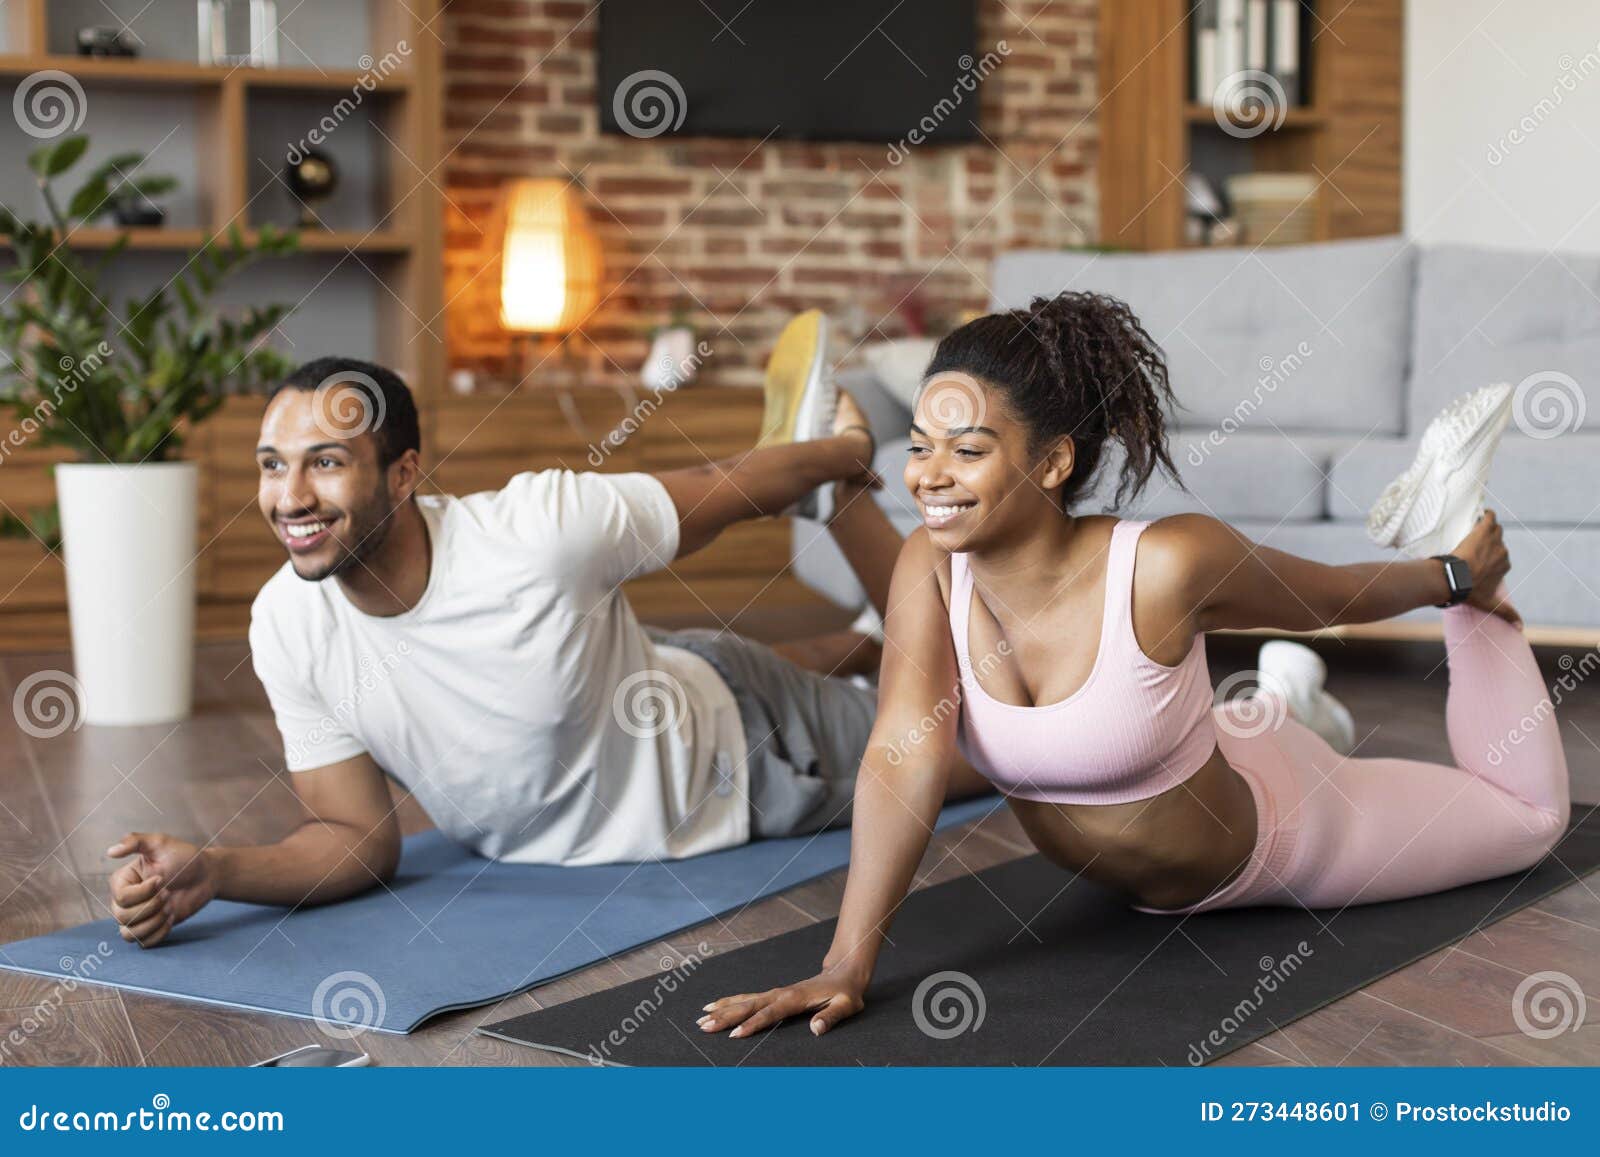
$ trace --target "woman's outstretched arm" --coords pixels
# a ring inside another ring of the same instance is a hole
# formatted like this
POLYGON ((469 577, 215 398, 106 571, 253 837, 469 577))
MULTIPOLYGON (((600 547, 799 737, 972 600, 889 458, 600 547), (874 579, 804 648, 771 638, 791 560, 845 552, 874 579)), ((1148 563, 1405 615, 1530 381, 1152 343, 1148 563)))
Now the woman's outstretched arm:
POLYGON ((913 874, 930 841, 958 754, 959 704, 957 670, 939 578, 946 556, 929 542, 926 531, 919 529, 908 538, 896 564, 891 586, 876 722, 861 765, 855 793, 849 873, 835 937, 818 973, 808 979, 759 993, 728 996, 710 1004, 700 1026, 704 1032, 731 1030, 731 1036, 747 1036, 802 1013, 811 1014, 810 1028, 817 1036, 858 1012, 892 916, 909 891, 913 874))
MULTIPOLYGON (((1140 565, 1153 564, 1178 581, 1164 586, 1179 598, 1197 630, 1256 628, 1308 631, 1344 624, 1380 621, 1420 607, 1442 604, 1450 595, 1442 563, 1433 559, 1326 565, 1258 544, 1224 522, 1203 515, 1182 515, 1160 520, 1146 534, 1151 547, 1141 548, 1140 565)), ((1470 603, 1521 625, 1515 611, 1496 594, 1510 565, 1498 520, 1488 511, 1453 552, 1467 562, 1474 580, 1470 603)))

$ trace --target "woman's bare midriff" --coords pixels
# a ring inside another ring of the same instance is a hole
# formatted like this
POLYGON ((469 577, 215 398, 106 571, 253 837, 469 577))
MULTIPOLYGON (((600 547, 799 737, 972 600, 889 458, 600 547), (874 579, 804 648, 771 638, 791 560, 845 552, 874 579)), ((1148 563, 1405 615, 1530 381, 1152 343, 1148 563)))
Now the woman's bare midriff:
POLYGON ((1254 798, 1246 782, 1216 748, 1207 763, 1184 782, 1156 796, 1130 803, 1105 805, 1061 804, 1010 798, 1008 802, 1033 843, 1053 863, 1102 884, 1132 893, 1141 905, 1171 909, 1196 902, 1237 875, 1248 861, 1255 844, 1257 828, 1254 798))

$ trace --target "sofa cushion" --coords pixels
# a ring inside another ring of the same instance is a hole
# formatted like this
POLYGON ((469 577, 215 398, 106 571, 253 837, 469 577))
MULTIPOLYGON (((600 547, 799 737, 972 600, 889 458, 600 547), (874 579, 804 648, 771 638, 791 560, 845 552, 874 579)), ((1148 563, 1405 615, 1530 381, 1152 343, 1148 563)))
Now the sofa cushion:
POLYGON ((1415 325, 1409 393, 1410 429, 1417 433, 1453 397, 1492 382, 1529 383, 1519 395, 1518 414, 1511 434, 1580 428, 1600 432, 1600 383, 1594 370, 1600 363, 1600 256, 1508 251, 1447 245, 1424 248, 1418 264, 1415 325))
MULTIPOLYGON (((1506 436, 1499 446, 1488 478, 1486 502, 1506 525, 1550 526, 1600 525, 1600 432, 1570 434, 1544 440, 1521 436, 1506 436)), ((1416 439, 1367 439, 1334 460, 1329 483, 1329 513, 1334 520, 1362 522, 1384 487, 1410 464, 1416 452, 1416 439)))
POLYGON ((1297 430, 1399 433, 1403 427, 1406 365, 1410 344, 1414 249, 1398 237, 1296 246, 1141 254, 1110 254, 1075 251, 1020 251, 999 256, 994 264, 994 308, 1025 307, 1034 295, 1053 295, 1067 289, 1101 291, 1126 300, 1165 352, 1184 425, 1297 430))
MULTIPOLYGON (((1180 486, 1158 471, 1120 513, 1147 520, 1185 512, 1207 513, 1227 521, 1254 519, 1306 522, 1326 517, 1326 468, 1333 454, 1353 440, 1345 436, 1287 435, 1242 430, 1226 436, 1211 431, 1181 429, 1170 432, 1169 449, 1184 485, 1180 486)), ((1081 510, 1109 509, 1125 454, 1115 442, 1108 449, 1089 501, 1081 503, 1081 510)))

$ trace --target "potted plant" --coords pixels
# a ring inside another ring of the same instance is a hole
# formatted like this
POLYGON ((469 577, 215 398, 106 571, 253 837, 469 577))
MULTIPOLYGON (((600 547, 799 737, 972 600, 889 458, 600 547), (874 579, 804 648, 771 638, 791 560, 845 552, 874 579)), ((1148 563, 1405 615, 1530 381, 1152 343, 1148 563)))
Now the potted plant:
POLYGON ((197 473, 195 463, 179 460, 185 435, 230 395, 283 375, 287 361, 262 343, 286 311, 278 306, 248 309, 231 318, 211 306, 220 285, 260 256, 288 253, 298 245, 295 235, 263 228, 249 241, 237 227, 190 254, 172 280, 118 304, 101 288, 106 267, 130 241, 125 232, 93 263, 70 245, 69 234, 130 195, 158 196, 175 185, 166 177, 136 175, 143 159, 138 153, 119 154, 93 169, 68 197, 55 184, 84 157, 88 138, 69 135, 31 154, 28 163, 37 180, 48 220, 27 222, 0 207, 0 240, 9 244, 17 263, 6 275, 21 284, 0 302, 0 406, 14 413, 15 427, 0 434, 10 449, 28 443, 71 447, 79 460, 55 467, 75 670, 85 722, 111 724, 151 723, 183 718, 192 705, 197 473))

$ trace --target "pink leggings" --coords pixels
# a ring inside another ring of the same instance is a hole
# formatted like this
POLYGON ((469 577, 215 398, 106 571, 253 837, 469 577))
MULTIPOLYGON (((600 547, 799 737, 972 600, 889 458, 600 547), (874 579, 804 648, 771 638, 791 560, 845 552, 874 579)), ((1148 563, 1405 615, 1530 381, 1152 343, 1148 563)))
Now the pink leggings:
POLYGON ((1283 905, 1313 908, 1339 907, 1421 895, 1526 869, 1538 862, 1565 830, 1570 812, 1568 768, 1548 692, 1524 635, 1502 619, 1463 605, 1443 612, 1449 676, 1446 722, 1455 767, 1403 759, 1343 757, 1292 717, 1259 735, 1227 706, 1217 709, 1217 742, 1225 756, 1251 787, 1257 807, 1258 833, 1255 849, 1240 874, 1200 902, 1174 909, 1139 907, 1140 911, 1175 914, 1230 907, 1283 905))

